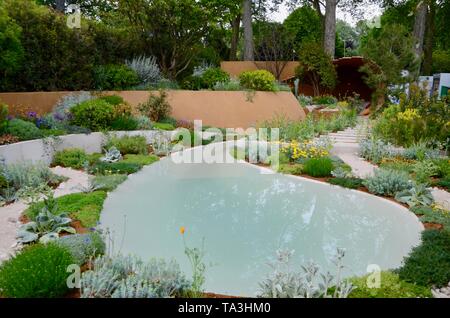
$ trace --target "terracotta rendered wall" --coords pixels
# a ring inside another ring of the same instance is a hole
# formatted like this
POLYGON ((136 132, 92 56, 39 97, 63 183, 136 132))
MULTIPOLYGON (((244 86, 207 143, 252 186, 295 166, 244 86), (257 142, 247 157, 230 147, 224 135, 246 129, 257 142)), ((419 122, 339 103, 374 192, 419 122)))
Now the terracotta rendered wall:
MULTIPOLYGON (((191 91, 175 90, 168 92, 168 100, 172 107, 172 116, 179 120, 187 120, 192 121, 197 119, 202 120, 204 125, 226 128, 251 127, 266 120, 272 119, 276 116, 284 116, 292 120, 303 120, 306 115, 293 94, 289 92, 256 92, 252 94, 240 91, 191 91)), ((34 93, 0 93, 0 100, 9 105, 10 113, 14 114, 23 109, 36 112, 41 115, 50 112, 58 100, 70 92, 38 92, 34 93)), ((134 107, 147 100, 150 93, 146 91, 123 91, 121 92, 104 92, 104 94, 116 94, 121 96, 134 107)))
POLYGON ((262 61, 225 61, 221 63, 221 68, 231 76, 237 78, 242 72, 247 71, 252 71, 261 69, 271 71, 269 72, 275 73, 275 70, 283 68, 280 76, 280 81, 285 81, 294 77, 295 77, 295 70, 299 64, 299 62, 293 61, 284 62, 262 61), (285 63, 284 68, 282 63, 285 63), (275 64, 278 63, 278 66, 275 64))

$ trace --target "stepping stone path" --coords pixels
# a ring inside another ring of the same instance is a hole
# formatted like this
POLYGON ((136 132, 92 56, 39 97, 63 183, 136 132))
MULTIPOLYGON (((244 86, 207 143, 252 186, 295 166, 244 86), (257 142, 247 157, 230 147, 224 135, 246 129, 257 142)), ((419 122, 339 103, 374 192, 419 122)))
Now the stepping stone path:
MULTIPOLYGON (((16 237, 17 231, 21 224, 19 218, 28 206, 25 202, 20 201, 9 205, 8 206, 0 207, 0 263, 10 258, 15 252, 21 248, 18 244, 16 237)), ((57 197, 73 193, 81 192, 82 187, 86 187, 88 184, 88 174, 76 170, 59 167, 57 167, 50 169, 56 174, 69 178, 66 182, 62 183, 54 192, 54 196, 57 197)))
MULTIPOLYGON (((359 142, 368 136, 368 132, 369 122, 367 118, 363 117, 359 117, 357 126, 354 128, 347 128, 346 130, 322 136, 318 138, 329 138, 333 144, 333 148, 330 152, 339 157, 347 164, 352 167, 353 174, 357 177, 361 178, 365 178, 373 174, 378 167, 362 158, 358 155, 359 149, 359 142)), ((450 211, 450 193, 446 191, 436 188, 432 188, 431 191, 436 203, 445 209, 450 211)))

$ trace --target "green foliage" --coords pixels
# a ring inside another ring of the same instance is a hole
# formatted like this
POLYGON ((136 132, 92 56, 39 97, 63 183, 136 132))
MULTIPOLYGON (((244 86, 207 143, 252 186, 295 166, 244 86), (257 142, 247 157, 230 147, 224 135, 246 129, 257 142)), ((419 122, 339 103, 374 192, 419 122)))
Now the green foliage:
POLYGON ((450 232, 450 211, 434 207, 424 206, 416 206, 411 208, 411 211, 419 217, 421 222, 426 223, 441 224, 447 232, 450 232))
POLYGON ((309 113, 305 120, 297 121, 290 120, 285 117, 277 116, 272 120, 263 122, 259 127, 272 128, 278 128, 280 138, 285 141, 298 140, 302 141, 311 139, 325 133, 342 130, 348 127, 353 127, 356 125, 357 117, 355 111, 345 111, 331 118, 315 118, 309 113))
POLYGON ((73 256, 67 249, 52 243, 44 245, 39 244, 28 247, 23 250, 11 259, 0 265, 0 294, 5 297, 16 298, 54 298, 63 296, 68 290, 66 281, 70 273, 67 272, 67 267, 75 262, 73 256))
POLYGON ((445 178, 437 181, 432 185, 437 186, 443 188, 450 192, 450 177, 447 177, 445 178))
POLYGON ((322 95, 318 96, 315 96, 312 101, 313 104, 320 105, 332 105, 337 103, 338 102, 337 98, 331 95, 322 95))
POLYGON ((106 246, 100 234, 96 232, 85 234, 78 234, 70 235, 62 237, 55 241, 56 244, 65 248, 69 250, 75 260, 77 264, 81 266, 85 264, 91 259, 104 254, 106 249, 106 246))
POLYGON ((134 117, 130 116, 120 116, 112 121, 111 125, 111 129, 115 131, 130 131, 137 130, 139 126, 138 122, 134 117))
POLYGON ((101 65, 94 68, 94 73, 93 77, 94 83, 94 87, 99 90, 123 90, 139 84, 139 79, 135 71, 125 65, 114 65, 101 65))
POLYGON ((21 162, 15 164, 7 165, 3 165, 1 168, 3 175, 7 180, 10 186, 16 190, 27 187, 38 187, 43 184, 53 185, 57 185, 63 180, 58 176, 53 173, 44 162, 34 164, 31 162, 21 162))
POLYGON ((301 80, 306 81, 313 86, 315 96, 320 95, 320 88, 323 87, 328 89, 332 89, 335 87, 337 79, 337 74, 331 57, 325 52, 320 44, 312 42, 308 42, 303 44, 302 44, 298 51, 299 59, 301 63, 296 70, 296 74, 301 80))
POLYGON ((174 261, 167 262, 163 260, 153 259, 145 263, 135 257, 128 256, 126 257, 118 255, 114 257, 103 256, 94 260, 93 269, 83 273, 81 281, 81 298, 166 298, 184 295, 190 287, 190 283, 181 272, 178 264, 174 261))
POLYGON ((244 72, 239 75, 240 85, 246 89, 258 91, 275 91, 275 78, 273 74, 265 70, 258 70, 256 71, 248 71, 244 72))
POLYGON ((153 122, 153 127, 156 129, 162 130, 169 131, 175 130, 175 126, 169 123, 165 123, 158 122, 154 123, 153 122))
POLYGON ((450 232, 446 231, 431 230, 422 231, 422 244, 419 246, 414 248, 410 254, 403 260, 403 265, 398 271, 400 279, 412 283, 423 286, 430 287, 434 285, 438 287, 446 286, 450 280, 450 232))
POLYGON ((114 106, 103 100, 99 99, 89 100, 81 103, 75 106, 70 109, 71 114, 73 115, 72 124, 88 128, 94 131, 104 130, 109 128, 114 119, 115 111, 114 106))
POLYGON ((331 274, 330 272, 324 273, 318 265, 312 262, 299 266, 300 270, 293 270, 291 262, 293 251, 285 251, 281 250, 277 251, 276 262, 269 264, 273 271, 266 279, 259 284, 260 289, 258 297, 273 298, 347 298, 353 289, 352 283, 347 280, 342 280, 340 274, 343 268, 343 259, 345 255, 345 250, 338 249, 336 257, 332 260, 336 267, 335 273, 331 274))
POLYGON ((159 161, 159 157, 154 155, 140 155, 128 154, 124 156, 124 158, 123 162, 130 163, 135 163, 140 165, 143 166, 152 164, 158 161, 159 161))
POLYGON ((409 189, 401 191, 396 194, 395 199, 400 202, 408 204, 409 207, 422 206, 430 206, 434 201, 433 197, 430 190, 428 190, 426 186, 422 184, 413 187, 409 189))
POLYGON ((430 288, 420 286, 400 280, 398 275, 388 271, 382 271, 380 278, 380 288, 369 288, 366 282, 370 279, 370 275, 350 279, 351 282, 356 288, 350 293, 349 298, 431 298, 432 296, 430 288))
MULTIPOLYGON (((103 204, 107 194, 103 191, 97 191, 90 193, 79 193, 67 195, 55 199, 57 205, 57 209, 54 213, 56 214, 67 213, 74 219, 80 221, 84 227, 92 227, 96 226, 103 208, 103 204)), ((24 213, 33 221, 44 206, 44 202, 40 202, 31 205, 24 213)))
POLYGON ((434 165, 437 167, 437 176, 440 177, 450 177, 450 160, 449 158, 445 158, 443 159, 439 159, 433 160, 434 165))
POLYGON ((81 169, 84 165, 84 163, 88 161, 88 157, 83 149, 75 148, 67 149, 62 151, 56 152, 53 160, 53 165, 58 166, 66 167, 76 169, 81 169))
POLYGON ((379 166, 380 168, 387 169, 395 170, 399 171, 403 171, 410 174, 414 172, 414 166, 411 162, 398 159, 394 158, 392 159, 388 158, 384 158, 379 166))
POLYGON ((124 99, 121 96, 117 95, 107 95, 99 97, 99 99, 104 101, 114 106, 118 106, 125 103, 124 99))
POLYGON ((432 70, 433 74, 440 73, 450 73, 450 50, 445 51, 443 50, 437 50, 433 52, 433 59, 432 70))
POLYGON ((370 139, 365 139, 360 142, 359 153, 361 157, 370 161, 378 165, 384 158, 390 158, 394 156, 395 152, 391 144, 386 143, 379 139, 372 138, 370 139))
POLYGON ((410 146, 423 140, 443 143, 445 144, 450 133, 450 127, 448 123, 450 120, 450 107, 447 100, 439 100, 435 97, 429 98, 426 91, 414 85, 410 85, 410 95, 402 94, 399 105, 392 105, 385 109, 377 121, 373 128, 373 133, 385 140, 401 146, 410 146))
POLYGON ((386 93, 384 87, 384 83, 399 84, 410 82, 418 75, 418 70, 419 64, 413 49, 413 39, 406 27, 398 24, 384 25, 381 29, 373 28, 361 46, 360 51, 364 57, 376 63, 376 65, 368 63, 359 70, 367 74, 366 81, 369 86, 377 90, 375 96, 386 93), (404 78, 402 74, 403 69, 410 72, 410 76, 404 78))
MULTIPOLYGON (((15 21, 8 16, 6 10, 0 7, 0 73, 3 74, 13 73, 13 72, 20 67, 20 63, 23 57, 23 48, 21 44, 21 28, 17 25, 15 21)), ((0 87, 1 87, 3 78, 0 81, 0 87)))
POLYGON ((56 214, 58 210, 57 204, 52 195, 44 200, 42 209, 38 214, 33 221, 23 224, 19 229, 17 237, 20 243, 25 244, 34 242, 38 240, 42 243, 46 243, 58 238, 60 233, 64 232, 68 233, 75 234, 76 230, 69 225, 73 221, 64 213, 60 213, 56 214))
POLYGON ((278 172, 280 173, 287 174, 296 175, 300 175, 303 173, 304 167, 302 164, 280 164, 278 172))
POLYGON ((99 175, 118 174, 132 174, 138 172, 142 167, 141 165, 136 163, 118 162, 112 163, 102 162, 98 162, 89 168, 89 172, 93 174, 99 175))
POLYGON ((333 169, 333 163, 331 159, 327 157, 324 157, 320 158, 313 158, 309 159, 305 162, 303 172, 308 175, 314 177, 327 177, 331 176, 331 173, 333 169))
POLYGON ((106 143, 105 147, 108 149, 115 147, 119 150, 121 154, 125 155, 130 154, 137 154, 144 155, 148 154, 147 141, 144 136, 123 136, 121 137, 111 136, 106 143))
POLYGON ((142 115, 146 116, 153 121, 157 122, 165 118, 170 116, 172 110, 171 105, 167 102, 168 95, 166 91, 160 90, 158 96, 151 93, 147 101, 143 103, 138 105, 138 108, 142 115))
POLYGON ((127 176, 122 174, 113 174, 109 175, 103 175, 95 176, 93 182, 94 184, 99 185, 99 190, 105 191, 108 192, 114 191, 120 184, 127 180, 127 176))
POLYGON ((363 186, 363 180, 358 178, 332 178, 327 181, 331 184, 336 185, 347 188, 353 189, 357 189, 363 186))
POLYGON ((303 44, 309 42, 320 42, 322 35, 322 24, 319 16, 316 10, 315 10, 309 6, 301 6, 295 10, 287 17, 283 23, 288 33, 294 35, 295 47, 298 48, 303 44))
POLYGON ((8 126, 6 131, 10 134, 19 138, 20 141, 24 141, 43 138, 43 133, 38 129, 34 123, 22 120, 23 119, 14 119, 8 122, 8 126))
POLYGON ((183 83, 183 87, 187 89, 197 90, 204 89, 213 89, 217 83, 225 84, 229 82, 230 78, 229 74, 224 71, 220 68, 208 68, 199 76, 194 75, 187 78, 183 83))
POLYGON ((8 107, 6 104, 0 103, 0 135, 3 135, 5 132, 8 125, 8 114, 9 112, 8 107))
POLYGON ((415 172, 415 179, 418 183, 429 184, 431 176, 436 176, 438 172, 438 167, 430 160, 423 160, 425 161, 420 161, 414 164, 413 169, 414 174, 415 172))
POLYGON ((364 184, 368 189, 371 193, 379 195, 391 196, 395 196, 397 192, 405 190, 410 189, 412 185, 409 179, 409 175, 401 171, 381 169, 377 169, 374 173, 374 175, 367 178, 364 182, 364 184))

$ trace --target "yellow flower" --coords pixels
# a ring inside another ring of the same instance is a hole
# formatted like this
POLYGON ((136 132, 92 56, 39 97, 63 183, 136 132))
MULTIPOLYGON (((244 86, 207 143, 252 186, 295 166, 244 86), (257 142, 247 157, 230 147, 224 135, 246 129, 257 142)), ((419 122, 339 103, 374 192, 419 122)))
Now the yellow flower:
POLYGON ((185 227, 183 226, 181 227, 180 228, 180 234, 183 235, 185 234, 185 227))

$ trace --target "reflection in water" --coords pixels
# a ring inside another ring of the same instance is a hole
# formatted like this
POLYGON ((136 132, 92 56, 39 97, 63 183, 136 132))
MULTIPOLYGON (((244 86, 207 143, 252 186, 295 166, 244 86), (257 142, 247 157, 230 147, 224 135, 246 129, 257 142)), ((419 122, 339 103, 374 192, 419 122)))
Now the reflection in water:
POLYGON ((220 293, 253 296, 257 290, 258 284, 269 270, 267 264, 275 255, 275 251, 280 248, 295 250, 294 259, 296 265, 312 259, 326 269, 334 268, 329 260, 334 256, 337 247, 344 247, 347 252, 344 262, 348 268, 347 275, 364 274, 368 264, 376 263, 383 268, 397 267, 413 245, 418 244, 421 226, 412 216, 390 203, 373 197, 339 188, 276 174, 266 176, 247 164, 175 164, 168 159, 148 167, 141 173, 133 176, 107 199, 102 217, 102 225, 114 231, 116 240, 123 240, 123 215, 127 215, 127 227, 122 252, 136 254, 144 258, 156 257, 175 258, 189 276, 190 270, 179 232, 181 225, 186 227, 186 238, 191 246, 201 246, 202 239, 205 239, 206 261, 215 264, 207 270, 206 290, 220 293))

